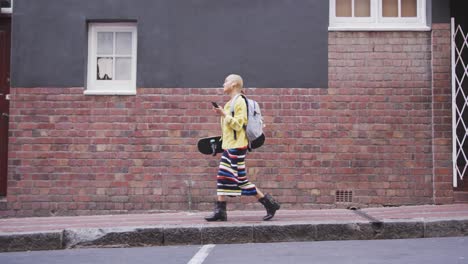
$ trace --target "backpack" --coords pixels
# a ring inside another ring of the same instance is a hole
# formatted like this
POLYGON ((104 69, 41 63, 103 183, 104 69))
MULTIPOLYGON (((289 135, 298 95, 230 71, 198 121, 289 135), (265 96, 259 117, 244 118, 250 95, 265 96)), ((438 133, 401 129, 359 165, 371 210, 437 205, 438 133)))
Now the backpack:
MULTIPOLYGON (((249 143, 249 150, 258 148, 264 144, 265 138, 263 131, 263 119, 259 105, 255 100, 249 99, 245 96, 240 94, 234 97, 231 103, 231 113, 234 118, 234 109, 235 103, 238 97, 242 96, 246 103, 247 109, 247 119, 248 121, 246 126, 244 125, 249 143)), ((235 130, 234 132, 234 138, 237 138, 235 130)))

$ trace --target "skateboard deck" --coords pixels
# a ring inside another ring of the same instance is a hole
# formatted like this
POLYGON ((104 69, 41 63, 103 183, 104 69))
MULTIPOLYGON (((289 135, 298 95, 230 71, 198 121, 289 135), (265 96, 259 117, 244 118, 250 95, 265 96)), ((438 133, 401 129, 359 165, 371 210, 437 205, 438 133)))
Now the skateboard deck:
POLYGON ((216 156, 215 155, 218 153, 222 153, 223 151, 222 146, 221 148, 222 142, 220 141, 221 137, 222 136, 210 136, 212 137, 207 137, 199 139, 197 146, 199 151, 203 154, 216 156))

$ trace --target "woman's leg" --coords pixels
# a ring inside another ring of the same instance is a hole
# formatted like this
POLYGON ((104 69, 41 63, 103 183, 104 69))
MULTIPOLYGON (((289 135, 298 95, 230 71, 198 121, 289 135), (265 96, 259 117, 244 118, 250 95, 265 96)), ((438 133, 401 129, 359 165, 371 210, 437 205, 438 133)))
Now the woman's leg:
POLYGON ((260 199, 264 197, 264 195, 257 186, 256 188, 257 192, 258 193, 254 196, 258 199, 260 199))
POLYGON ((205 220, 210 221, 227 221, 226 202, 226 195, 218 195, 220 194, 224 194, 227 188, 223 185, 229 184, 233 184, 229 181, 224 178, 229 178, 230 175, 226 175, 226 171, 223 169, 225 165, 223 165, 223 158, 227 158, 228 154, 227 150, 225 150, 221 158, 217 178, 217 201, 215 202, 215 206, 213 214, 205 218, 205 220))

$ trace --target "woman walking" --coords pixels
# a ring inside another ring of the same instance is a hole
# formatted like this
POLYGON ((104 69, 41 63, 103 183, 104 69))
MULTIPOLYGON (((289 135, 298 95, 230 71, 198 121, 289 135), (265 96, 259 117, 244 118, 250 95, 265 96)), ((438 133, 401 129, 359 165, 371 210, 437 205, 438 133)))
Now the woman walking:
POLYGON ((204 218, 208 221, 227 221, 226 204, 226 196, 237 196, 244 195, 255 196, 259 202, 263 204, 267 212, 263 220, 269 220, 273 218, 276 211, 280 209, 280 204, 276 202, 270 194, 264 194, 252 183, 248 179, 246 174, 245 159, 248 147, 248 141, 244 127, 248 123, 247 114, 247 106, 244 100, 238 96, 242 93, 243 85, 243 81, 240 75, 232 74, 226 77, 223 85, 224 93, 230 96, 231 100, 225 104, 224 109, 218 106, 213 109, 217 114, 221 116, 222 140, 222 148, 224 151, 220 161, 217 179, 217 199, 213 215, 204 218), (230 114, 231 104, 234 104, 234 115, 230 114))

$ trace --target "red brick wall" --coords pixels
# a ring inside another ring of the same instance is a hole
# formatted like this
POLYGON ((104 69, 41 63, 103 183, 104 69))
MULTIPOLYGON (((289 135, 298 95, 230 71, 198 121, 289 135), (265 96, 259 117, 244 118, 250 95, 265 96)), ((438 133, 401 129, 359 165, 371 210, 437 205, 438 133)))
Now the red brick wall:
POLYGON ((337 118, 336 127, 344 127, 342 135, 330 139, 327 145, 336 147, 334 159, 343 162, 333 169, 330 177, 337 185, 356 189, 356 202, 368 204, 410 204, 431 203, 433 194, 432 148, 431 37, 430 32, 338 32, 329 34, 329 90, 331 105, 338 105, 329 115, 337 118))
MULTIPOLYGON (((247 94, 260 102, 266 119, 267 146, 248 155, 247 163, 249 178, 263 190, 274 194, 285 208, 328 208, 349 206, 335 203, 335 190, 353 190, 353 203, 363 206, 371 206, 434 203, 434 183, 443 197, 436 202, 449 202, 451 194, 447 192, 447 147, 450 137, 445 124, 447 120, 446 102, 445 61, 434 62, 441 70, 442 75, 434 74, 434 98, 432 88, 432 36, 445 38, 444 27, 440 33, 422 32, 330 32, 329 37, 329 88, 267 88, 247 89, 247 94), (435 120, 442 124, 433 126, 433 111, 435 120), (433 181, 434 175, 442 184, 433 181)), ((219 133, 218 120, 211 111, 210 101, 225 101, 226 97, 220 95, 220 89, 203 89, 187 88, 173 89, 151 88, 138 89, 137 96, 83 96, 83 88, 13 88, 12 92, 10 130, 8 197, 0 216, 95 214, 169 210, 211 210, 215 198, 217 158, 197 153, 196 144, 198 138, 219 133)), ((261 205, 250 197, 229 199, 229 209, 260 209, 261 205)), ((446 43, 442 41, 440 50, 444 53, 446 43)))
POLYGON ((434 150, 435 203, 449 203, 453 202, 452 163, 452 124, 451 69, 451 33, 450 24, 434 24, 432 28, 433 56, 432 62, 433 74, 433 106, 434 150))

